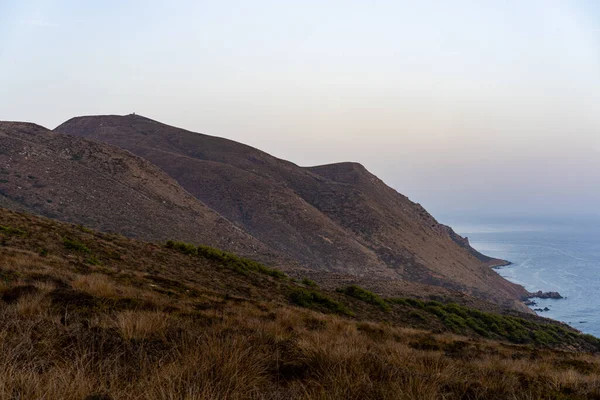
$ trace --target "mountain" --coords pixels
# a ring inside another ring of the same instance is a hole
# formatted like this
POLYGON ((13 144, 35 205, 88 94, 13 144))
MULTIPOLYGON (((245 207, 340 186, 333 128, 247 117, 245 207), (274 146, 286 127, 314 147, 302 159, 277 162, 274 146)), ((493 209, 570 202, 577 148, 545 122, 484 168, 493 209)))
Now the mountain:
POLYGON ((342 163, 305 168, 240 143, 169 126, 138 115, 116 116, 75 117, 57 127, 55 131, 117 146, 148 160, 163 170, 200 201, 272 249, 313 271, 347 274, 368 280, 374 278, 439 286, 474 295, 510 307, 524 309, 519 300, 527 294, 524 288, 506 281, 489 267, 505 262, 483 256, 470 247, 467 241, 434 219, 425 209, 394 190, 357 163, 342 163))
POLYGON ((151 163, 128 152, 115 147, 53 132, 35 124, 8 122, 0 122, 0 206, 16 210, 25 211, 77 224, 81 224, 107 232, 112 232, 148 240, 163 241, 174 238, 216 246, 250 256, 276 262, 281 260, 267 246, 246 233, 186 192, 177 182, 151 163))

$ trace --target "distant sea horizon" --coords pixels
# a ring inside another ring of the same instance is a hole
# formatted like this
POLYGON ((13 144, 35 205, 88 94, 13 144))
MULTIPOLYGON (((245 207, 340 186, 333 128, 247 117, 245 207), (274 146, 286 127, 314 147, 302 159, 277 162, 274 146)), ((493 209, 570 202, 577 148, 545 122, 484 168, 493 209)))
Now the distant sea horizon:
POLYGON ((513 264, 495 269, 499 274, 510 281, 522 285, 530 292, 543 291, 558 291, 565 299, 533 299, 537 304, 532 309, 549 309, 537 315, 561 321, 585 333, 600 337, 600 223, 599 219, 579 217, 574 218, 542 217, 531 218, 485 217, 451 217, 440 221, 451 226, 459 235, 468 237, 472 246, 485 255, 509 261, 513 264))

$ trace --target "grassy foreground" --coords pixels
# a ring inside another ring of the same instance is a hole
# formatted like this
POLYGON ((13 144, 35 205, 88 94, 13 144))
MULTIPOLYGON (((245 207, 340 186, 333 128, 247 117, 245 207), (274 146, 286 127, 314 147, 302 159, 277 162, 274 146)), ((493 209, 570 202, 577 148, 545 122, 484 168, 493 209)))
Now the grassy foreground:
POLYGON ((295 282, 277 271, 218 250, 173 243, 166 245, 150 244, 0 209, 0 399, 454 399, 600 399, 600 366, 595 339, 543 320, 492 315, 450 304, 410 299, 383 299, 359 287, 340 288, 339 292, 324 292, 313 281, 295 282))

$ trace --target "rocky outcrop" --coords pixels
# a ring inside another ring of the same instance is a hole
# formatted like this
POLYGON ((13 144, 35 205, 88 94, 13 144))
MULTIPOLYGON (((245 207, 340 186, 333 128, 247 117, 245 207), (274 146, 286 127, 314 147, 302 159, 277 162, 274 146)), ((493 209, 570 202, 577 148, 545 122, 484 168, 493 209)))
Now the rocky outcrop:
POLYGON ((549 291, 551 292, 543 292, 540 290, 534 293, 530 293, 525 299, 537 298, 544 299, 564 299, 562 298, 564 297, 559 294, 561 293, 549 291))
POLYGON ((547 307, 542 308, 544 309, 540 308, 533 309, 535 310, 533 311, 540 312, 546 312, 551 310, 547 307))

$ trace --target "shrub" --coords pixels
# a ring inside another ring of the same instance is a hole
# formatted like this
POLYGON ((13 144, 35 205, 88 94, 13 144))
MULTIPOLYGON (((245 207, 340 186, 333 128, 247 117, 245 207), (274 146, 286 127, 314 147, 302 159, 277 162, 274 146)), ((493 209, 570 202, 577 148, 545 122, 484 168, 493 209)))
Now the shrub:
POLYGON ((359 286, 355 285, 351 285, 344 288, 337 289, 337 291, 344 294, 362 301, 371 304, 375 305, 387 312, 391 310, 390 306, 379 296, 359 286))
POLYGON ((412 299, 408 298, 410 299, 405 299, 410 305, 416 308, 423 308, 425 307, 425 303, 423 301, 416 299, 412 299))
POLYGON ((68 250, 73 250, 79 252, 88 254, 92 251, 84 244, 76 240, 68 238, 64 238, 63 241, 64 247, 68 250))
POLYGON ((488 338, 497 339, 504 339, 517 344, 531 344, 545 347, 555 345, 562 342, 578 342, 582 340, 600 351, 600 340, 592 336, 585 337, 558 325, 540 323, 517 317, 486 312, 452 303, 445 304, 437 301, 429 301, 425 303, 416 299, 409 299, 394 298, 386 299, 387 303, 411 307, 415 310, 409 312, 409 317, 427 319, 416 310, 422 310, 437 318, 451 331, 462 334, 471 333, 488 338))
POLYGON ((426 320, 425 316, 418 311, 414 310, 413 310, 408 313, 409 317, 422 321, 426 321, 426 320))
POLYGON ((447 314, 443 309, 442 307, 431 305, 427 305, 425 308, 426 311, 434 314, 440 318, 444 318, 448 315, 447 314))
POLYGON ((286 274, 279 270, 267 267, 260 263, 253 260, 247 259, 225 251, 208 246, 202 245, 196 246, 188 243, 168 240, 165 247, 177 250, 186 255, 196 256, 218 262, 224 266, 229 268, 241 274, 247 275, 250 272, 256 272, 277 278, 287 278, 286 274))
POLYGON ((302 280, 302 284, 309 287, 318 287, 318 285, 314 281, 307 278, 303 278, 302 280))
POLYGON ((166 247, 168 248, 175 249, 179 251, 184 254, 191 255, 196 255, 198 254, 197 249, 193 244, 189 244, 184 242, 180 242, 172 241, 171 240, 166 243, 166 247))
POLYGON ((91 265, 98 266, 102 265, 102 262, 96 257, 92 255, 93 256, 89 256, 86 260, 87 263, 91 265))
POLYGON ((325 310, 329 312, 351 316, 355 315, 350 310, 341 303, 325 295, 315 291, 298 288, 292 291, 289 296, 290 302, 301 307, 315 309, 325 310))
POLYGON ((23 237, 27 235, 27 234, 28 233, 23 230, 9 226, 4 226, 0 225, 0 232, 10 235, 21 236, 23 237))
POLYGON ((406 306, 410 307, 411 305, 406 299, 398 298, 389 298, 385 300, 391 304, 401 305, 402 306, 406 306))

